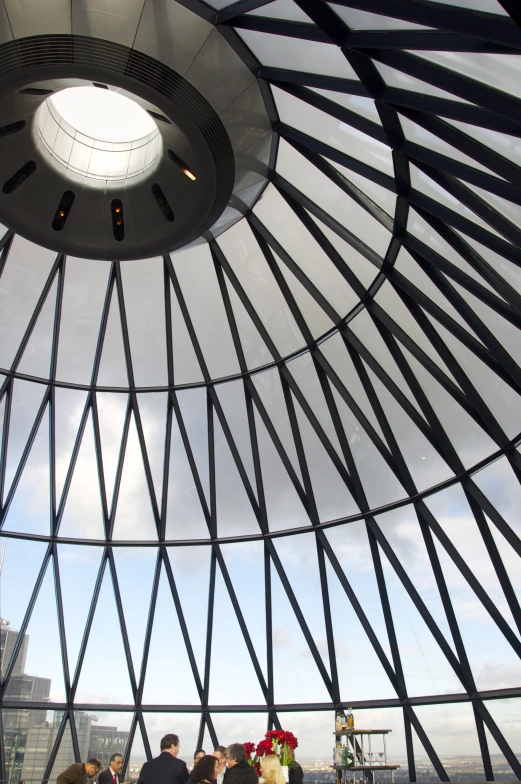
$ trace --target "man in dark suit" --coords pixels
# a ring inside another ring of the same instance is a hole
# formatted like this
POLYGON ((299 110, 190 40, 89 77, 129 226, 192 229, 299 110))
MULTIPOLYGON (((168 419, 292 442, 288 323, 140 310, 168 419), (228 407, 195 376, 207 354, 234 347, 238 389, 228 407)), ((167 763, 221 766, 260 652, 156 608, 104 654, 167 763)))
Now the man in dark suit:
POLYGON ((253 767, 247 763, 247 759, 245 749, 243 743, 235 743, 230 745, 226 749, 226 755, 227 769, 224 778, 224 784, 258 784, 258 778, 253 767))
POLYGON ((185 762, 176 758, 179 752, 180 744, 179 737, 174 734, 168 734, 162 738, 160 744, 161 754, 149 762, 144 763, 139 776, 138 784, 186 784, 189 778, 188 770, 185 762))
POLYGON ((122 782, 122 777, 120 774, 123 764, 123 756, 118 752, 116 752, 111 755, 109 762, 109 767, 102 771, 99 775, 98 780, 98 784, 129 784, 129 782, 122 782))

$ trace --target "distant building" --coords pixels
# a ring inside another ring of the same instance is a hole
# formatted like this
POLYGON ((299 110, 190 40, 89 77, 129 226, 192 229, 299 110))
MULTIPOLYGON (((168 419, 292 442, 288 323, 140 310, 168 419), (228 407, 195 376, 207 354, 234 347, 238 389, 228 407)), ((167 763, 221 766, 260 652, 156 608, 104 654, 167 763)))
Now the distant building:
MULTIPOLYGON (((10 622, 4 619, 0 619, 0 660, 1 664, 0 671, 3 679, 8 666, 15 646, 19 636, 19 632, 8 627, 10 622)), ((19 675, 24 674, 29 640, 29 635, 25 635, 13 670, 13 675, 19 675)))
POLYGON ((127 745, 130 732, 118 730, 117 727, 103 726, 91 727, 91 732, 90 749, 88 755, 89 758, 95 757, 100 759, 104 767, 108 766, 111 754, 115 752, 119 752, 124 755, 127 745))
MULTIPOLYGON (((28 781, 32 780, 41 781, 44 775, 48 760, 61 725, 63 715, 62 711, 56 711, 52 721, 30 728, 27 733, 27 738, 21 776, 22 780, 28 781)), ((89 757, 88 749, 90 741, 92 720, 96 721, 97 717, 81 712, 75 712, 75 720, 81 761, 86 761, 89 757)), ((56 779, 57 775, 76 761, 70 731, 67 727, 61 742, 51 774, 50 779, 56 779)))
MULTIPOLYGON (((30 730, 45 721, 46 711, 29 708, 18 708, 3 710, 5 757, 7 778, 9 782, 18 782, 21 777, 23 763, 27 745, 27 737, 30 730)), ((46 678, 24 674, 12 676, 7 686, 5 699, 32 702, 47 702, 49 698, 51 680, 46 678)))

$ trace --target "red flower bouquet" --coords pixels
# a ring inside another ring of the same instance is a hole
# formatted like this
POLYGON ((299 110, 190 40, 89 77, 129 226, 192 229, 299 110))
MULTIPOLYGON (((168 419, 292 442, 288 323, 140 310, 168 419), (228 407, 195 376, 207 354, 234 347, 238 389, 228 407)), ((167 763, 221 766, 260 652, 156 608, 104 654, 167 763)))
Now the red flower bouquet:
POLYGON ((244 743, 248 764, 254 767, 258 776, 261 776, 260 763, 260 759, 265 756, 272 755, 276 755, 282 766, 296 766, 296 764, 290 757, 289 753, 290 749, 295 749, 298 745, 297 739, 291 732, 283 730, 270 730, 266 734, 264 739, 260 741, 257 745, 249 742, 244 743))

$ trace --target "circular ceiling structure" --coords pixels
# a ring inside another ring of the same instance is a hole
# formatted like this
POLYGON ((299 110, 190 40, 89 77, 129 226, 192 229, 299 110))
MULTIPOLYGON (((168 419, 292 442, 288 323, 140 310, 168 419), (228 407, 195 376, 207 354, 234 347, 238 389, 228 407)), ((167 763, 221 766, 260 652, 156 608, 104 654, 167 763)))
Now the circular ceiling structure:
POLYGON ((401 781, 521 778, 518 741, 521 724, 521 400, 521 17, 511 0, 289 0, 222 2, 139 0, 33 4, 6 0, 0 7, 0 578, 2 632, 0 765, 7 782, 52 779, 72 761, 107 752, 117 732, 126 770, 155 754, 162 734, 180 732, 184 750, 261 738, 268 728, 283 726, 299 737, 299 757, 327 780, 335 708, 353 706, 358 727, 393 729, 387 744, 401 781), (97 120, 85 98, 73 113, 61 104, 69 91, 108 101, 104 117, 97 120), (112 110, 119 101, 131 101, 149 126, 112 110))

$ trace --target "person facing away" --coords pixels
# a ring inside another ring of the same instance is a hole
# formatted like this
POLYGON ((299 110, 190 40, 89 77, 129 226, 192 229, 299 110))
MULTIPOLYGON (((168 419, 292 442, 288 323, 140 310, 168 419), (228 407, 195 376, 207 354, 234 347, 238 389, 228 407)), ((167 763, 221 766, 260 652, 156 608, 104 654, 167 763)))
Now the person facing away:
POLYGON ((190 774, 190 784, 211 784, 217 779, 218 760, 212 755, 203 755, 197 762, 190 774))
POLYGON ((268 755, 261 758, 260 764, 262 777, 264 784, 285 784, 285 780, 283 776, 279 759, 273 755, 268 755))
POLYGON ((216 784, 223 784, 223 781, 226 770, 226 747, 219 745, 214 748, 213 756, 217 759, 219 764, 217 771, 216 784))
POLYGON ((258 784, 258 780, 254 768, 247 763, 246 758, 246 752, 242 743, 235 743, 228 746, 225 754, 226 758, 227 770, 224 777, 224 784, 258 784))
POLYGON ((290 748, 289 750, 290 765, 288 774, 289 784, 303 784, 303 780, 304 776, 303 770, 299 763, 295 759, 295 750, 290 748))
POLYGON ((123 782, 123 778, 120 774, 123 764, 123 757, 120 752, 116 752, 111 755, 109 762, 109 767, 102 771, 99 775, 98 784, 129 784, 129 782, 123 782))
POLYGON ((205 756, 206 752, 202 749, 197 749, 194 753, 194 758, 193 767, 196 767, 195 766, 200 759, 205 756))
POLYGON ((138 784, 186 784, 189 778, 188 770, 185 761, 176 758, 179 752, 180 744, 179 737, 174 734, 167 734, 161 739, 160 746, 161 752, 159 756, 148 762, 144 763, 139 775, 138 784))
POLYGON ((91 778, 97 775, 101 767, 101 763, 99 759, 95 758, 91 758, 85 763, 75 763, 57 776, 57 784, 86 784, 87 777, 91 778))

